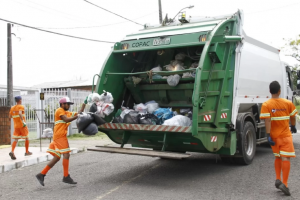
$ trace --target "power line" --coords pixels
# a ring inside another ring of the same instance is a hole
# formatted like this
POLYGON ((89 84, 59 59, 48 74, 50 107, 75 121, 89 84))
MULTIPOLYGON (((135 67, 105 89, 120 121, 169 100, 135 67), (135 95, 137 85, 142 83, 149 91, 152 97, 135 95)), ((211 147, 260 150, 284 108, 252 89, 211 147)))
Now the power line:
POLYGON ((144 26, 142 24, 135 22, 129 19, 115 13, 104 8, 90 2, 86 0, 84 0, 84 1, 93 5, 108 12, 120 17, 124 19, 139 25, 144 26))
POLYGON ((64 34, 51 31, 45 30, 39 28, 26 25, 10 21, 11 20, 8 20, 0 18, 1 21, 3 21, 14 24, 28 28, 29 28, 45 32, 54 34, 62 36, 74 38, 84 40, 92 41, 96 42, 109 43, 116 43, 114 42, 108 41, 104 41, 92 39, 79 37, 75 36, 69 35, 64 34))
MULTIPOLYGON (((54 28, 50 27, 38 27, 36 28, 47 29, 77 29, 92 28, 96 28, 108 26, 120 24, 125 23, 127 22, 116 22, 118 23, 107 24, 96 26, 90 26, 76 27, 72 27, 58 28, 52 27, 54 28)), ((155 11, 155 12, 150 13, 146 15, 140 16, 142 17, 135 18, 135 20, 151 15, 158 12, 159 11, 155 11)))
POLYGON ((274 10, 279 9, 286 7, 292 6, 300 3, 300 2, 295 3, 291 4, 290 4, 279 7, 269 9, 258 11, 247 13, 244 14, 253 14, 262 12, 274 10))
POLYGON ((33 4, 35 4, 41 7, 43 7, 58 13, 60 13, 74 18, 74 17, 84 21, 86 21, 90 22, 95 23, 95 21, 92 21, 88 19, 84 18, 80 16, 78 16, 64 12, 50 7, 46 6, 42 4, 37 3, 30 0, 25 0, 32 3, 33 4))

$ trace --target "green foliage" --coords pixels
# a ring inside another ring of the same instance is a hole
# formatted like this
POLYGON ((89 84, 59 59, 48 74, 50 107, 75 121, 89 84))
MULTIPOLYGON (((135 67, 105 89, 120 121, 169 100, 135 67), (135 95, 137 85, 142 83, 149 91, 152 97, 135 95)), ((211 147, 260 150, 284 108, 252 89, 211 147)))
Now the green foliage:
POLYGON ((300 35, 298 36, 294 39, 288 38, 290 39, 284 39, 285 43, 286 42, 284 47, 282 49, 285 54, 285 55, 293 57, 297 60, 300 61, 300 35))

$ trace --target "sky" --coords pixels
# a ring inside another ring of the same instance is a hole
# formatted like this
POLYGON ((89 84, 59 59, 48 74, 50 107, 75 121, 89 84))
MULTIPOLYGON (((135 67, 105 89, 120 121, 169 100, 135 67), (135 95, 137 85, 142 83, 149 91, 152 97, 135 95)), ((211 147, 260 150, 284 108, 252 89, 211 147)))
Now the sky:
MULTIPOLYGON (((102 43, 70 38, 47 33, 14 25, 11 32, 17 35, 12 37, 13 61, 13 85, 28 87, 46 82, 77 80, 92 80, 93 75, 99 73, 106 58, 109 54, 113 43, 102 43)), ((113 42, 121 41, 126 35, 144 28, 143 27, 107 12, 88 3, 83 0, 0 0, 0 18, 23 24, 74 36, 113 42)), ((247 35, 279 49, 285 45, 283 38, 294 38, 300 34, 299 18, 300 20, 300 0, 212 0, 208 1, 198 0, 188 0, 184 1, 174 0, 162 0, 163 17, 166 13, 171 19, 180 9, 194 4, 194 8, 186 10, 187 16, 215 16, 234 13, 239 9, 244 10, 244 29, 247 35)), ((88 0, 91 2, 111 11, 141 24, 158 24, 158 0, 153 0, 88 0)), ((7 23, 0 20, 0 85, 7 85, 7 23)), ((281 60, 293 65, 297 63, 296 60, 281 53, 281 60)))

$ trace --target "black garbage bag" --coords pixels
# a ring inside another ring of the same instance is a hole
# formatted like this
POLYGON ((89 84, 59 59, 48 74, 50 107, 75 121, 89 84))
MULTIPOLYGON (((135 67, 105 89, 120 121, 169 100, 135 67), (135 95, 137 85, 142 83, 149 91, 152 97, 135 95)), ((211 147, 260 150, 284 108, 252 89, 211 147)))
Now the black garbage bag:
POLYGON ((158 122, 158 118, 153 114, 139 114, 138 116, 138 120, 139 124, 143 124, 156 125, 158 122))
POLYGON ((94 113, 97 112, 97 105, 94 103, 93 103, 90 108, 89 111, 90 112, 94 113))
POLYGON ((135 111, 132 111, 130 112, 124 116, 123 123, 130 124, 139 124, 138 119, 139 112, 135 111))
POLYGON ((122 120, 121 116, 117 116, 119 117, 115 117, 112 122, 113 123, 123 123, 123 118, 122 120))
POLYGON ((92 114, 94 118, 94 121, 98 127, 99 126, 104 124, 107 122, 101 117, 99 116, 101 115, 96 114, 92 114))
POLYGON ((76 123, 78 130, 79 133, 83 130, 91 123, 94 121, 94 117, 89 113, 82 113, 78 114, 78 119, 77 117, 76 123))
POLYGON ((82 131, 84 133, 82 134, 89 135, 94 135, 98 133, 98 126, 93 122, 91 123, 82 131))

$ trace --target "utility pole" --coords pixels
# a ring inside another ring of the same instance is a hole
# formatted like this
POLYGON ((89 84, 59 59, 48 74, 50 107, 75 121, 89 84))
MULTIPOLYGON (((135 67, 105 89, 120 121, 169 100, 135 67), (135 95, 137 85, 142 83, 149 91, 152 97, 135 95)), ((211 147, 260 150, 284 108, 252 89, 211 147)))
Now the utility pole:
POLYGON ((159 8, 159 21, 161 25, 162 23, 162 13, 161 0, 158 0, 159 8))
POLYGON ((13 106, 13 80, 12 63, 12 49, 11 32, 11 25, 9 22, 7 25, 7 106, 13 106))

